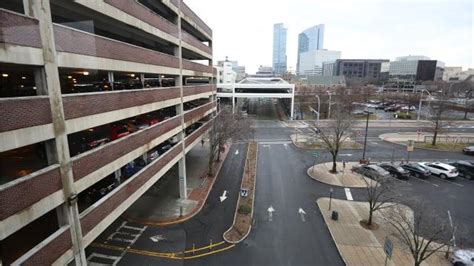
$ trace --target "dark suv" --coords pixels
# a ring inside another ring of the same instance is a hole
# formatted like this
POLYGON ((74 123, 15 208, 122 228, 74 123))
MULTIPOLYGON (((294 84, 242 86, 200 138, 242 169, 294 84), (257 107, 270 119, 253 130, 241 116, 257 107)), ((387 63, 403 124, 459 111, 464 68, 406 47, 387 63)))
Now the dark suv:
POLYGON ((456 167, 459 173, 459 175, 465 178, 472 180, 474 180, 474 164, 467 161, 454 161, 456 162, 451 162, 447 164, 454 166, 455 167, 456 167))
POLYGON ((408 179, 410 175, 410 172, 407 170, 398 165, 394 165, 389 163, 382 163, 378 165, 387 171, 393 176, 399 179, 408 179))
POLYGON ((431 176, 431 172, 427 169, 416 163, 407 163, 409 164, 405 164, 401 165, 402 168, 408 171, 411 175, 416 177, 425 179, 431 176))

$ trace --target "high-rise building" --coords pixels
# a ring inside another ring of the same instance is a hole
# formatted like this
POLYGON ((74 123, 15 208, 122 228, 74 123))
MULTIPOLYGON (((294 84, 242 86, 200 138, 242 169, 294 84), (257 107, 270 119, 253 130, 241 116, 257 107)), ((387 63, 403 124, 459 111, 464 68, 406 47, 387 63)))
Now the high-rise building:
POLYGON ((274 24, 273 31, 273 59, 272 63, 274 74, 279 75, 284 74, 287 70, 287 56, 286 52, 287 32, 287 28, 284 27, 283 23, 274 24))
MULTIPOLYGON (((85 249, 107 228, 173 167, 178 168, 175 185, 181 199, 188 198, 186 168, 187 152, 200 142, 209 129, 217 109, 216 86, 212 82, 215 70, 212 66, 212 30, 183 1, 111 1, 105 0, 83 1, 2 1, 0 8, 0 265, 87 265, 98 258, 93 253, 86 255, 85 249), (208 83, 200 85, 187 85, 187 80, 198 78, 208 83), (193 60, 205 61, 204 65, 193 60)), ((119 263, 112 256, 106 264, 119 263)))
MULTIPOLYGON (((297 67, 297 74, 300 75, 300 68, 301 54, 310 51, 321 50, 323 49, 324 41, 324 24, 320 24, 309 28, 305 30, 298 35, 298 44, 297 67)), ((301 73, 301 75, 303 74, 305 73, 301 73)))
POLYGON ((310 50, 300 54, 299 71, 298 75, 303 75, 308 76, 317 75, 321 76, 323 73, 323 63, 328 62, 333 62, 341 57, 341 51, 321 50, 310 50))

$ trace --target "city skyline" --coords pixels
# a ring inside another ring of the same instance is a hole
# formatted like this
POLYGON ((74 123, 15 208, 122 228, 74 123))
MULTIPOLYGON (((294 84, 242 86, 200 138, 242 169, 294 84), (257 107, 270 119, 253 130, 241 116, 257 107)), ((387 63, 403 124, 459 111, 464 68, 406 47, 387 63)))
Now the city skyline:
POLYGON ((472 2, 467 0, 457 1, 438 1, 434 2, 420 1, 387 1, 365 0, 353 5, 351 1, 338 1, 337 3, 321 1, 300 0, 293 2, 278 0, 271 3, 271 12, 260 12, 269 9, 268 3, 264 1, 255 3, 246 0, 226 3, 226 8, 237 14, 247 14, 240 19, 229 20, 227 12, 217 12, 213 9, 205 8, 214 2, 207 0, 189 0, 185 2, 202 17, 214 30, 214 61, 220 60, 228 56, 246 66, 248 73, 254 73, 260 65, 271 65, 272 61, 272 27, 274 23, 283 22, 288 30, 287 54, 288 69, 296 72, 298 34, 312 25, 325 24, 325 48, 342 51, 344 59, 360 58, 373 59, 385 58, 392 60, 399 56, 410 55, 422 55, 445 62, 447 66, 474 67, 472 22, 473 6, 472 2), (245 34, 246 38, 237 39, 238 34, 245 34), (405 14, 402 20, 400 14, 405 14))

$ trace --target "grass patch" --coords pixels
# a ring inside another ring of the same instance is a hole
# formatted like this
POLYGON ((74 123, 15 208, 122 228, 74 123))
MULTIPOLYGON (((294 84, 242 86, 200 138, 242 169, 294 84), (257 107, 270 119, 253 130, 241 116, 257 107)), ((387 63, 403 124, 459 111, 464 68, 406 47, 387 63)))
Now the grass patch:
MULTIPOLYGON (((354 118, 358 120, 366 120, 367 118, 365 114, 360 114, 362 115, 354 115, 354 118)), ((370 114, 369 116, 369 120, 377 120, 378 118, 379 117, 375 114, 370 114)))
POLYGON ((463 143, 439 143, 439 142, 434 146, 430 144, 432 143, 415 143, 415 147, 422 148, 434 149, 444 151, 454 151, 461 152, 464 147, 472 145, 473 144, 463 143))

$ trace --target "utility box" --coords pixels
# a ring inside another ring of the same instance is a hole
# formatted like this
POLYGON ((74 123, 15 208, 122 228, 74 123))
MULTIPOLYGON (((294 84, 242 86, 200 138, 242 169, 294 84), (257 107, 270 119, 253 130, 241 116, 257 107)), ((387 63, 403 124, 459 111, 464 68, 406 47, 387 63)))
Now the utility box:
POLYGON ((338 219, 338 212, 337 211, 333 211, 331 217, 332 220, 337 221, 338 219))

